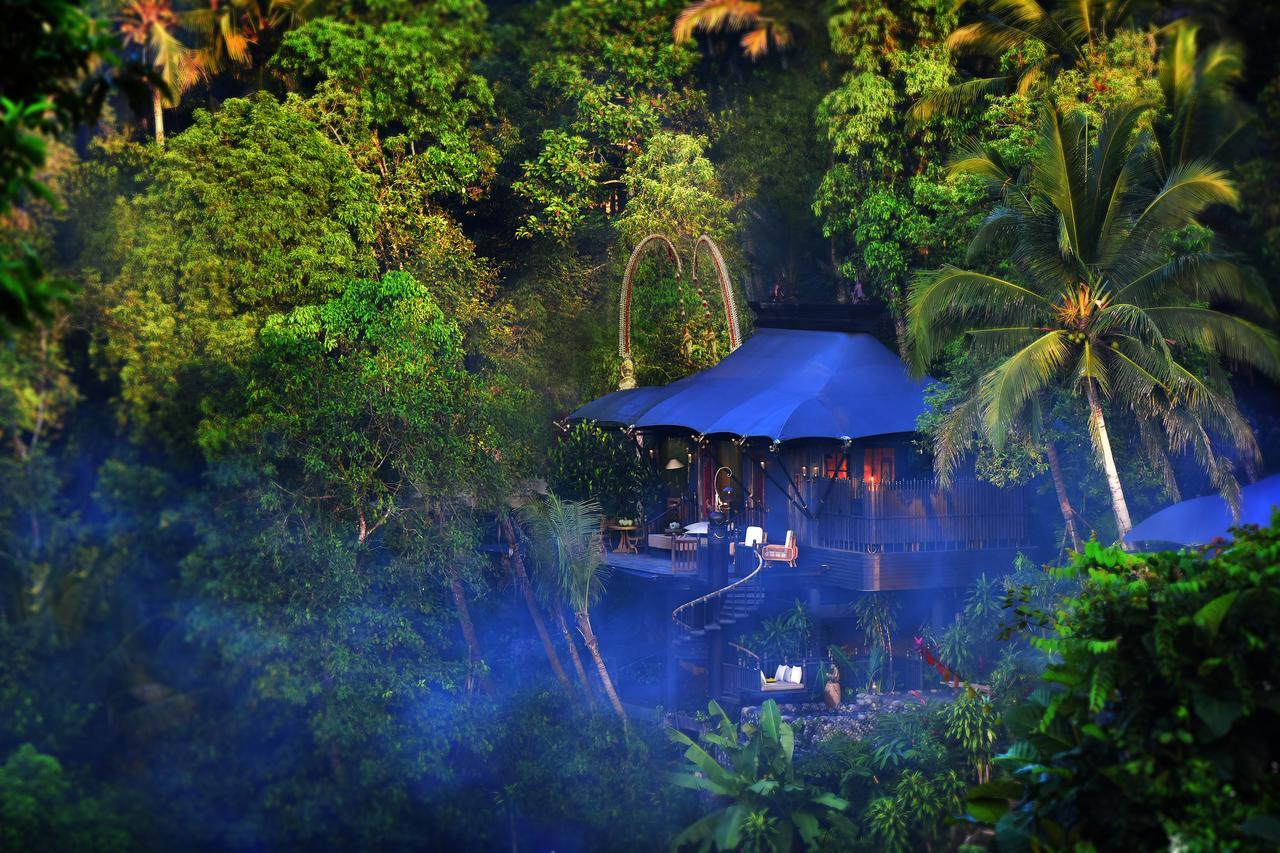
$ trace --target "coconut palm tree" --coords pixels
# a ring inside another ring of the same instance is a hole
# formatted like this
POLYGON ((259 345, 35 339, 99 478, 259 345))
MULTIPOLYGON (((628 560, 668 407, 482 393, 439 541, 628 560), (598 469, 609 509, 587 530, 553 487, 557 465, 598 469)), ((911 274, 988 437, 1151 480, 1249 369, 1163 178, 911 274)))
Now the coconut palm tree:
POLYGON ((762 3, 749 0, 699 0, 685 7, 677 17, 672 31, 676 43, 684 43, 693 38, 695 32, 745 31, 739 43, 746 56, 754 60, 765 55, 771 47, 781 50, 790 46, 792 39, 790 30, 785 22, 762 14, 762 3))
POLYGON ((923 121, 939 114, 954 114, 985 96, 1032 92, 1064 71, 1082 64, 1106 37, 1133 19, 1135 8, 1144 5, 1130 0, 1081 0, 1051 4, 1030 0, 984 0, 979 5, 985 10, 980 20, 960 26, 947 37, 947 45, 955 55, 975 55, 997 60, 1009 53, 1015 58, 1015 65, 1004 73, 967 80, 924 97, 913 106, 909 115, 912 121, 923 121))
POLYGON ((140 48, 144 61, 153 67, 164 84, 164 92, 159 86, 153 89, 153 126, 156 142, 164 145, 164 127, 163 108, 176 106, 180 96, 201 78, 206 69, 206 56, 202 51, 185 46, 177 36, 179 17, 169 0, 128 0, 117 16, 119 31, 124 42, 140 48))
POLYGON ((1106 478, 1120 537, 1132 526, 1113 452, 1104 405, 1164 427, 1172 450, 1194 447, 1202 464, 1213 473, 1230 469, 1217 447, 1223 442, 1248 460, 1259 456, 1254 437, 1236 408, 1225 374, 1212 367, 1221 359, 1252 366, 1280 378, 1280 345, 1271 333, 1233 311, 1259 318, 1275 317, 1275 308, 1264 289, 1228 256, 1212 249, 1174 254, 1169 239, 1212 204, 1235 205, 1237 192, 1224 173, 1202 160, 1177 165, 1161 179, 1154 142, 1134 129, 1150 104, 1138 102, 1110 112, 1092 145, 1083 119, 1044 107, 1033 160, 1014 176, 995 152, 979 148, 959 155, 951 168, 984 178, 998 202, 970 244, 970 263, 992 246, 1007 247, 1008 276, 946 266, 918 277, 911 289, 909 319, 914 365, 921 371, 948 342, 965 337, 976 355, 996 360, 974 390, 977 427, 998 450, 1040 397, 1053 388, 1067 388, 1087 401, 1091 436, 1106 478))
POLYGON ((601 540, 601 509, 596 501, 568 501, 549 494, 546 499, 530 506, 526 514, 535 535, 552 551, 560 593, 574 613, 578 628, 611 704, 625 727, 628 723, 628 718, 614 687, 590 620, 590 608, 597 602, 604 591, 608 570, 603 561, 603 544, 601 540))

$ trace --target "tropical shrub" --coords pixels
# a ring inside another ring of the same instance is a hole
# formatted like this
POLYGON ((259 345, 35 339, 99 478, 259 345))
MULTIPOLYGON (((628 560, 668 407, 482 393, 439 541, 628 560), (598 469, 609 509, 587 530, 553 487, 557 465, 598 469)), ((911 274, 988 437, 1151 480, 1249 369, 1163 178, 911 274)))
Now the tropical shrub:
POLYGON ((775 700, 767 700, 761 707, 759 725, 735 725, 714 699, 707 706, 715 727, 703 732, 700 740, 712 748, 712 753, 678 730, 669 732, 673 741, 687 746, 684 756, 692 766, 673 778, 678 786, 709 792, 722 805, 678 834, 670 846, 674 849, 697 844, 701 850, 790 850, 797 840, 810 848, 822 842, 851 837, 854 827, 842 813, 849 805, 844 799, 807 783, 796 773, 793 761, 795 736, 792 727, 782 720, 775 700), (718 761, 713 752, 725 757, 718 761))
POLYGON ((997 761, 1006 771, 1000 780, 970 791, 969 814, 994 825, 1000 845, 1060 847, 1254 849, 1280 844, 1280 788, 1275 783, 1277 748, 1273 735, 1280 720, 1280 680, 1273 651, 1280 639, 1280 524, 1266 529, 1241 528, 1235 541, 1205 550, 1135 555, 1090 543, 1071 565, 1082 587, 1056 611, 1049 634, 1030 641, 1057 658, 1044 672, 1044 685, 1003 717, 1015 742, 997 761))
POLYGON ((655 470, 642 458, 636 444, 622 433, 579 421, 569 429, 552 449, 548 469, 548 484, 551 490, 568 500, 596 500, 606 518, 637 517, 643 514, 644 508, 655 501, 661 483, 655 470))
POLYGON ((813 618, 800 600, 796 599, 790 608, 773 618, 762 620, 760 627, 742 640, 743 644, 770 662, 795 663, 804 659, 808 654, 813 627, 813 618))

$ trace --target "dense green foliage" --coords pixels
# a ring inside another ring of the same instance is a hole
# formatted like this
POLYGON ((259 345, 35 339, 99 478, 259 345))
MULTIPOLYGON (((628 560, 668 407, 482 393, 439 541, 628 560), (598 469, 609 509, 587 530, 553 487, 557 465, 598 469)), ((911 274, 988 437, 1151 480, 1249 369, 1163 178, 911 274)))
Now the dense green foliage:
POLYGON ((1279 714, 1271 649, 1276 641, 1280 540, 1276 527, 1244 532, 1234 541, 1200 554, 1190 552, 1132 555, 1091 544, 1066 572, 1080 577, 1080 590, 1052 615, 1052 632, 1034 643, 1054 657, 1042 676, 1047 684, 1004 715, 1013 743, 997 760, 1011 775, 970 796, 970 812, 995 822, 1001 846, 1023 844, 1034 838, 1053 846, 1116 845, 1150 849, 1181 842, 1192 849, 1245 849, 1277 842, 1274 729, 1279 714), (1010 809, 996 795, 1019 801, 1010 809))
POLYGON ((687 747, 684 754, 692 769, 676 776, 677 785, 707 791, 731 802, 722 810, 712 812, 679 834, 671 843, 676 849, 695 844, 702 850, 786 851, 799 841, 808 848, 849 835, 853 828, 842 814, 849 804, 836 796, 804 783, 795 773, 793 761, 796 736, 790 724, 782 722, 776 702, 770 699, 761 706, 759 725, 743 724, 741 731, 714 700, 708 706, 712 726, 699 737, 702 742, 725 753, 728 759, 723 766, 713 755, 682 732, 672 730, 672 740, 687 747))
MULTIPOLYGON (((884 303, 878 335, 939 380, 919 428, 942 473, 1028 486, 1039 556, 1125 529, 1107 518, 1119 485, 1136 516, 1186 494, 1225 493, 1276 465, 1274 286, 1280 266, 1280 80, 1269 56, 1280 19, 1242 3, 1148 4, 855 0, 336 0, 0 2, 6 52, 0 91, 0 849, 654 849, 669 846, 899 850, 969 845, 1263 847, 1274 834, 1274 603, 1275 529, 1207 553, 1136 556, 1091 545, 1070 572, 1051 574, 1025 558, 933 603, 910 591, 850 597, 745 616, 734 635, 770 658, 800 660, 829 645, 848 698, 906 685, 925 643, 965 685, 908 699, 861 734, 820 739, 767 704, 756 727, 713 708, 706 732, 673 745, 639 684, 664 681, 670 602, 604 564, 601 521, 651 520, 664 509, 655 449, 624 430, 557 424, 582 402, 618 387, 619 280, 634 244, 653 232, 674 240, 684 275, 656 245, 637 266, 630 323, 639 384, 667 383, 719 361, 729 344, 721 297, 702 234, 721 247, 747 335, 751 300, 884 303), (854 663, 828 633, 833 611, 871 656, 854 663)), ((698 686, 708 670, 687 658, 677 678, 698 686)))

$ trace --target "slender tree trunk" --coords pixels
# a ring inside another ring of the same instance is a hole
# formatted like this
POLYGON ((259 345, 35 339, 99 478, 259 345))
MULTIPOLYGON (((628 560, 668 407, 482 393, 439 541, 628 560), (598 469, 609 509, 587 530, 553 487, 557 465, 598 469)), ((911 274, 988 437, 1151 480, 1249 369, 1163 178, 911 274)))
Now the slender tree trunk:
POLYGON ((595 663, 599 675, 611 704, 621 720, 625 728, 629 727, 629 720, 617 694, 599 649, 598 641, 592 629, 587 612, 583 611, 576 614, 579 628, 585 643, 595 663))
POLYGON ((509 518, 504 513, 499 520, 504 537, 512 551, 511 564, 515 575, 536 630, 541 641, 551 669, 566 691, 572 694, 573 690, 570 680, 559 659, 548 631, 540 609, 534 597, 514 529, 509 518))
POLYGON ((156 89, 153 93, 153 121, 156 141, 159 146, 163 147, 165 139, 162 96, 156 89))
POLYGON ((595 701, 589 679, 564 615, 560 607, 556 606, 552 610, 555 619, 568 649, 573 664, 583 689, 588 705, 591 709, 595 709, 595 701))
POLYGON ((1113 455, 1103 412, 1093 382, 1087 380, 1085 387, 1092 418, 1094 435, 1101 455, 1109 489, 1115 518, 1121 543, 1132 526, 1127 505, 1113 455))
POLYGON ((476 679, 487 694, 493 694, 493 685, 488 675, 483 671, 484 663, 475 629, 469 611, 464 589, 456 571, 449 570, 448 579, 455 605, 456 614, 469 653, 468 688, 470 692, 472 679, 476 679))
POLYGON ((906 363, 910 363, 909 333, 907 321, 908 301, 906 289, 900 286, 894 298, 895 304, 891 309, 900 358, 906 363))
POLYGON ((1082 546, 1075 520, 1075 514, 1070 502, 1054 441, 1046 441, 1046 452, 1059 505, 1067 531, 1075 551, 1080 551, 1082 546))

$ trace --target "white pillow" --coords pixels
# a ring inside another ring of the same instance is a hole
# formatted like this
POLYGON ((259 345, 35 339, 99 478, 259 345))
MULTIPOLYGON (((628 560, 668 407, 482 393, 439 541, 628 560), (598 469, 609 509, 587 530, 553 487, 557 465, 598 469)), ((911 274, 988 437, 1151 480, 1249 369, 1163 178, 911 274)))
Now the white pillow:
POLYGON ((764 672, 760 670, 759 676, 760 674, 760 685, 762 689, 766 687, 767 683, 767 678, 764 672))
POLYGON ((787 680, 791 683, 796 684, 801 684, 803 676, 803 668, 799 666, 792 666, 789 671, 787 680))
POLYGON ((789 666, 785 665, 779 665, 775 672, 775 681, 780 682, 786 682, 788 679, 789 666))

